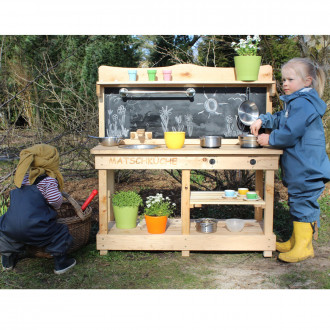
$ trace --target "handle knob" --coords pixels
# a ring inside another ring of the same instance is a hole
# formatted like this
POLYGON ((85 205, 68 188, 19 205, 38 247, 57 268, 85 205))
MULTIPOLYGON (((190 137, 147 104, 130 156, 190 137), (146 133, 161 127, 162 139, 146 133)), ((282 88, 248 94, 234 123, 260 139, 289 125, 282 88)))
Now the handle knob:
POLYGON ((209 162, 211 165, 214 165, 216 161, 214 160, 216 159, 210 159, 209 162))
POLYGON ((256 164, 256 160, 255 159, 251 159, 250 162, 251 165, 255 165, 256 164))

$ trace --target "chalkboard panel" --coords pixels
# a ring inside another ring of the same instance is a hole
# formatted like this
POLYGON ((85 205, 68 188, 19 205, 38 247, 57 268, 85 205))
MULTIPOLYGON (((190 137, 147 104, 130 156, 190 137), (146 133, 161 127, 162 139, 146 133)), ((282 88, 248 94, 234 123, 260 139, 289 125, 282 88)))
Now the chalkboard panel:
MULTIPOLYGON (((153 138, 163 138, 165 131, 186 131, 186 138, 198 138, 203 135, 218 135, 228 138, 235 138, 242 133, 242 127, 237 125, 238 109, 240 104, 246 100, 246 87, 195 87, 196 94, 193 98, 189 98, 180 94, 157 94, 143 94, 129 95, 123 99, 119 94, 120 87, 113 88, 107 87, 105 90, 105 136, 121 136, 125 138, 129 138, 129 133, 141 129, 153 132, 153 138)), ((250 87, 250 94, 249 99, 255 102, 259 110, 260 114, 266 112, 266 95, 267 89, 264 87, 250 87)), ((140 88, 134 87, 127 90, 154 91, 162 91, 166 90, 171 91, 185 91, 187 87, 156 87, 152 88, 146 87, 140 88)))

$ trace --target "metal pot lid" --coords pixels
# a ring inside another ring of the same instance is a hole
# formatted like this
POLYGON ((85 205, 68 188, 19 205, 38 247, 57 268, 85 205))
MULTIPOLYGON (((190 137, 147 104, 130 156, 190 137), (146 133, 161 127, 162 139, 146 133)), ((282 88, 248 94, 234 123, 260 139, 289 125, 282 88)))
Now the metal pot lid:
POLYGON ((250 90, 248 86, 246 91, 247 99, 246 101, 245 101, 239 106, 238 111, 238 115, 241 122, 245 125, 250 126, 259 116, 259 111, 257 106, 254 102, 249 100, 249 98, 250 90))

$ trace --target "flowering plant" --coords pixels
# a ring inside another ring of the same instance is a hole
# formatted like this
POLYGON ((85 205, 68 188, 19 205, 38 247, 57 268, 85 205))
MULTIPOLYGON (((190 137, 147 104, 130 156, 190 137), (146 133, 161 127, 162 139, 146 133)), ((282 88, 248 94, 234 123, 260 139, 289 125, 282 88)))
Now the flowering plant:
POLYGON ((171 203, 171 201, 169 197, 164 198, 162 194, 158 193, 154 196, 151 196, 147 197, 146 204, 146 206, 144 210, 144 214, 150 216, 166 216, 168 217, 172 215, 175 207, 176 205, 175 203, 171 203))
POLYGON ((240 57, 241 56, 256 56, 257 54, 258 46, 260 42, 260 38, 257 34, 252 38, 248 35, 246 40, 244 39, 240 39, 239 43, 233 42, 232 41, 231 45, 240 57))

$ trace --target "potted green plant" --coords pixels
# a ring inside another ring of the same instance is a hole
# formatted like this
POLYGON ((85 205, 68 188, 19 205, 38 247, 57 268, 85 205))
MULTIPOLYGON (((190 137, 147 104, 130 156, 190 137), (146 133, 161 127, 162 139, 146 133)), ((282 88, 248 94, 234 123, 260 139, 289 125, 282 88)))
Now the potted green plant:
POLYGON ((147 197, 146 204, 144 210, 144 214, 146 222, 148 232, 154 234, 160 234, 165 232, 166 230, 167 221, 168 217, 172 215, 174 211, 176 204, 171 202, 169 197, 164 198, 162 194, 158 193, 154 196, 147 197))
POLYGON ((260 37, 256 34, 253 38, 249 36, 245 39, 240 39, 239 43, 232 42, 232 46, 238 55, 234 57, 236 77, 237 80, 246 81, 254 81, 258 79, 259 70, 261 61, 261 56, 257 56, 257 52, 260 41, 260 37))
POLYGON ((112 198, 112 204, 114 212, 114 215, 116 223, 116 227, 122 229, 126 229, 135 228, 138 214, 138 207, 144 205, 141 196, 137 193, 133 191, 119 191, 112 195, 111 200, 112 198))

